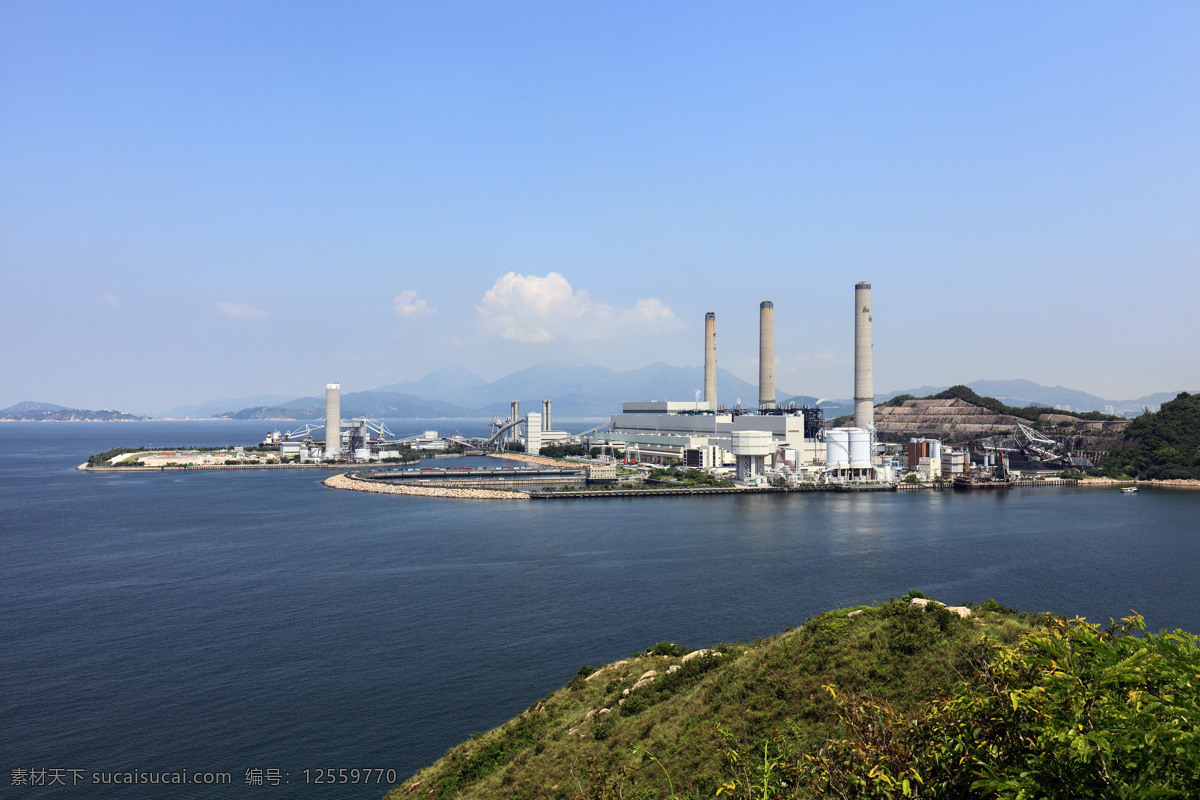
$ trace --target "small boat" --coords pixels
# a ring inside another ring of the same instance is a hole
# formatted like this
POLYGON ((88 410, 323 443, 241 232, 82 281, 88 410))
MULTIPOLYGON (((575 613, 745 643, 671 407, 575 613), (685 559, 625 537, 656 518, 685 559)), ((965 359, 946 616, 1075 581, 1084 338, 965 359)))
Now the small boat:
POLYGON ((1136 493, 1140 490, 1135 486, 1130 487, 1124 487, 1119 490, 1125 494, 1131 494, 1136 493))

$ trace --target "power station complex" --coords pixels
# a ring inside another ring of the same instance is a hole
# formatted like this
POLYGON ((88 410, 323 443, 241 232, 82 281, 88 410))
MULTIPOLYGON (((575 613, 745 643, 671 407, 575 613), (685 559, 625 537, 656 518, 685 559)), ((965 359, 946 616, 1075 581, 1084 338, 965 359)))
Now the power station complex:
MULTIPOLYGON (((526 453, 536 454, 544 444, 566 441, 582 442, 591 450, 598 447, 631 461, 664 464, 674 462, 700 469, 728 472, 740 484, 752 486, 773 483, 874 483, 894 481, 893 462, 885 463, 877 457, 874 422, 871 283, 859 282, 854 288, 854 426, 826 429, 820 407, 778 406, 775 395, 774 303, 768 300, 760 303, 758 407, 751 409, 724 406, 717 399, 716 313, 705 314, 703 401, 627 401, 611 421, 578 435, 551 429, 551 402, 544 399, 539 413, 521 414, 519 403, 513 401, 507 420, 493 419, 491 438, 453 441, 481 448, 502 448, 519 441, 526 453)), ((286 458, 368 461, 386 458, 402 444, 432 449, 446 444, 432 431, 426 433, 427 441, 393 440, 386 428, 366 419, 354 419, 348 427, 341 422, 340 384, 326 386, 325 442, 314 441, 306 428, 304 441, 281 441, 279 454, 286 458)))
POLYGON ((891 480, 888 468, 876 462, 873 411, 871 284, 862 281, 855 286, 854 426, 826 430, 819 407, 778 407, 775 395, 774 303, 767 301, 760 303, 759 376, 757 409, 730 408, 718 402, 716 387, 716 313, 706 313, 704 333, 704 398, 695 402, 656 401, 623 403, 622 413, 611 418, 610 432, 594 434, 591 444, 619 448, 639 461, 661 463, 676 461, 701 469, 733 467, 738 483, 753 485, 770 480, 778 482, 873 482, 891 480))

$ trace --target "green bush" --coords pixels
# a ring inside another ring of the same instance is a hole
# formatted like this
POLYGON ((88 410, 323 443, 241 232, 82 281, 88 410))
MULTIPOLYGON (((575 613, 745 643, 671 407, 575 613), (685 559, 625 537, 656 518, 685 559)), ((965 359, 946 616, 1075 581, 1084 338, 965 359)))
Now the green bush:
POLYGON ((690 652, 689 648, 664 640, 651 647, 643 651, 634 653, 633 656, 638 657, 645 655, 656 656, 665 656, 676 657, 685 655, 690 652))
POLYGON ((943 700, 934 700, 914 716, 902 713, 880 699, 829 689, 837 699, 843 735, 804 760, 803 777, 811 791, 821 796, 876 798, 906 797, 955 798, 1095 798, 1192 797, 1200 782, 1200 638, 1183 632, 1146 634, 1142 618, 1134 616, 1104 630, 1083 621, 1046 618, 1046 629, 1027 634, 1014 646, 993 645, 943 700))

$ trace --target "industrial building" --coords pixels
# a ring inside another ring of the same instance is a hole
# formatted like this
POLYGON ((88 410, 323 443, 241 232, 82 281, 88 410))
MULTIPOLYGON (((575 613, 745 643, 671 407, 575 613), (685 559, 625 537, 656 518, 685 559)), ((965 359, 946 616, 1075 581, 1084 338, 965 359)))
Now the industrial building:
POLYGON ((573 435, 565 431, 552 429, 552 400, 541 400, 541 412, 521 415, 519 401, 510 401, 510 414, 506 420, 500 420, 498 416, 494 416, 492 422, 492 437, 481 443, 484 448, 504 449, 508 444, 520 443, 526 453, 537 454, 542 446, 572 439, 573 435))
MULTIPOLYGON (((340 383, 326 384, 324 440, 314 438, 312 434, 321 429, 320 425, 305 424, 302 428, 286 433, 272 432, 259 446, 278 446, 280 461, 294 460, 309 462, 325 460, 368 461, 400 456, 399 447, 403 444, 410 444, 409 440, 399 441, 394 439, 391 432, 382 423, 363 417, 354 418, 346 426, 341 418, 340 383)), ((436 436, 437 432, 425 432, 436 436)))
MULTIPOLYGON (((857 483, 894 479, 891 459, 886 466, 876 457, 874 435, 871 284, 860 281, 854 289, 854 426, 826 430, 820 408, 779 406, 775 396, 774 302, 767 300, 759 305, 759 376, 757 409, 747 410, 717 404, 716 312, 705 313, 704 336, 704 399, 686 402, 664 400, 626 402, 609 423, 575 436, 553 429, 551 400, 542 400, 541 411, 522 414, 519 402, 511 401, 508 419, 492 418, 492 435, 478 445, 502 449, 519 443, 526 452, 536 454, 546 444, 574 439, 592 447, 610 448, 631 460, 662 464, 674 462, 702 469, 732 468, 737 481, 743 484, 818 482, 857 483)), ((320 446, 306 434, 304 442, 281 442, 281 457, 367 460, 386 458, 399 445, 383 427, 361 418, 344 427, 340 407, 340 383, 326 385, 326 441, 320 446)), ((922 467, 927 476, 941 473, 940 442, 909 447, 909 468, 922 467)), ((437 432, 427 432, 419 446, 432 449, 437 432)))
POLYGON ((815 481, 857 482, 890 479, 890 471, 877 463, 874 457, 871 286, 864 282, 855 285, 855 316, 854 427, 824 431, 820 408, 777 408, 775 388, 774 302, 764 300, 759 307, 759 378, 757 411, 750 411, 718 405, 716 387, 716 312, 706 312, 704 331, 704 401, 689 402, 661 401, 623 403, 622 413, 612 416, 611 432, 596 434, 590 443, 617 448, 638 461, 657 463, 677 462, 702 469, 733 465, 737 481, 751 485, 769 480, 786 482, 815 481))

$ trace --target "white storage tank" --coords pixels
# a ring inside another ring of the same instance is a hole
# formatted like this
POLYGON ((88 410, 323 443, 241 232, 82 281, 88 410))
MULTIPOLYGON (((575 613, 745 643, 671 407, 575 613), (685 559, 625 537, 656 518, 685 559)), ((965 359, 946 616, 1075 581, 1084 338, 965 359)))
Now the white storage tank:
POLYGON ((871 455, 871 440, 869 431, 859 428, 852 428, 848 430, 849 440, 849 464, 851 468, 870 467, 872 462, 871 455))
POLYGON ((369 460, 370 456, 370 448, 357 448, 354 452, 354 459, 362 461, 369 460))
POLYGON ((732 431, 732 453, 736 456, 767 456, 772 454, 774 450, 774 445, 771 431, 760 431, 746 430, 744 431, 732 431))
POLYGON ((830 467, 845 467, 849 466, 850 448, 850 428, 835 428, 827 432, 826 443, 826 464, 830 467))

